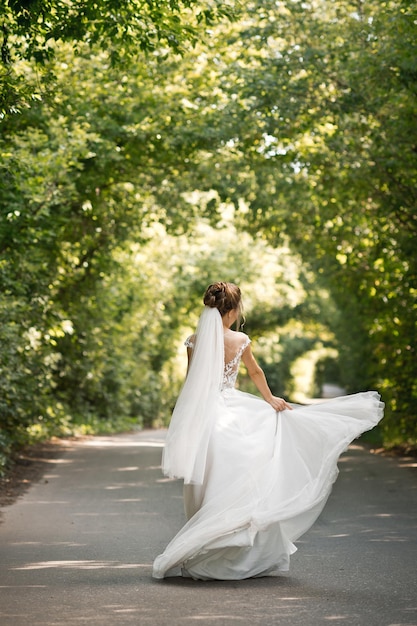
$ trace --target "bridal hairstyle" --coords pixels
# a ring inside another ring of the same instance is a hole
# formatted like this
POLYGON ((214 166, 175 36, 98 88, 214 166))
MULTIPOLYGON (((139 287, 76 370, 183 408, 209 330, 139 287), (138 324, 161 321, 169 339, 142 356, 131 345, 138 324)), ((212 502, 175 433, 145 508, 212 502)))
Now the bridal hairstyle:
POLYGON ((238 313, 237 327, 239 327, 242 310, 241 292, 239 287, 235 284, 230 282, 217 282, 210 285, 206 290, 203 301, 205 305, 211 308, 217 308, 222 317, 230 311, 237 309, 238 313))

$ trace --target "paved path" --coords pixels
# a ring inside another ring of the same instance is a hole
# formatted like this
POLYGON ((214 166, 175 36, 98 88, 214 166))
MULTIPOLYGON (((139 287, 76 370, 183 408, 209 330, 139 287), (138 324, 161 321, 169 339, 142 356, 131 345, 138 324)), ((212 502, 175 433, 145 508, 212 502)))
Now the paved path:
POLYGON ((318 522, 300 541, 288 577, 259 579, 236 582, 198 582, 176 578, 158 582, 151 578, 151 562, 183 523, 181 483, 162 478, 159 467, 163 433, 150 431, 129 435, 94 439, 70 445, 42 480, 13 505, 3 510, 3 522, 0 527, 0 626, 74 626, 78 625, 117 626, 134 624, 142 626, 236 626, 317 626, 334 624, 338 626, 417 626, 417 482, 413 463, 369 454, 359 446, 353 446, 340 462, 341 473, 325 510, 318 522))

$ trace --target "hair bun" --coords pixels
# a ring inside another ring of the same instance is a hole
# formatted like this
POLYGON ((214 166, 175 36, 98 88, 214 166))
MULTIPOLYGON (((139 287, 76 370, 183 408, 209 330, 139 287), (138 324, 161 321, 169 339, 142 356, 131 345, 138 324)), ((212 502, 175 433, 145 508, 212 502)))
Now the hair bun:
POLYGON ((204 304, 211 308, 217 308, 223 317, 228 311, 240 308, 241 304, 241 295, 239 287, 232 283, 220 282, 216 282, 208 287, 204 295, 204 304))
POLYGON ((204 303, 207 306, 211 308, 216 308, 216 299, 214 295, 209 295, 209 296, 205 298, 204 303))

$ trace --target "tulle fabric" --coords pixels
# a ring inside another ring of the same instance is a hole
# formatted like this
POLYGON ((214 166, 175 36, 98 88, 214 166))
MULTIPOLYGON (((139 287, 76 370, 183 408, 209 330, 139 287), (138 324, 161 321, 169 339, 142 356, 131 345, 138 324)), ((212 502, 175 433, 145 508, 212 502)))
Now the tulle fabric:
POLYGON ((202 484, 204 479, 206 464, 207 452, 213 426, 217 420, 223 403, 220 393, 223 379, 224 365, 224 335, 221 315, 216 308, 204 307, 196 332, 196 339, 187 376, 172 415, 162 459, 162 470, 168 477, 183 478, 185 484, 202 484))
POLYGON ((208 406, 217 406, 206 452, 203 484, 185 485, 185 506, 189 520, 154 563, 153 574, 155 578, 180 574, 197 579, 240 579, 258 576, 275 575, 288 571, 291 554, 296 550, 294 543, 314 522, 322 511, 338 473, 337 459, 353 439, 376 425, 383 416, 383 406, 378 393, 372 391, 345 396, 314 405, 296 407, 278 414, 259 397, 230 388, 209 398, 208 406))

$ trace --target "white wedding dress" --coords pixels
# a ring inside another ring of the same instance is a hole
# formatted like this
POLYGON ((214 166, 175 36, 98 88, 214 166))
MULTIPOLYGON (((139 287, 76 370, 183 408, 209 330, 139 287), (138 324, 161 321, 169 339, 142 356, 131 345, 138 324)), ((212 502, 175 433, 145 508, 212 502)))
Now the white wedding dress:
POLYGON ((154 562, 153 573, 154 578, 179 575, 205 580, 213 579, 227 580, 279 574, 288 571, 290 556, 296 549, 294 542, 309 529, 322 511, 338 473, 337 464, 338 458, 352 440, 376 425, 383 416, 383 405, 377 392, 371 391, 337 398, 312 405, 300 406, 278 413, 262 398, 236 390, 235 385, 241 355, 249 342, 247 338, 225 368, 222 388, 213 403, 214 420, 208 443, 206 464, 203 485, 189 484, 184 486, 185 509, 188 521, 154 562))

